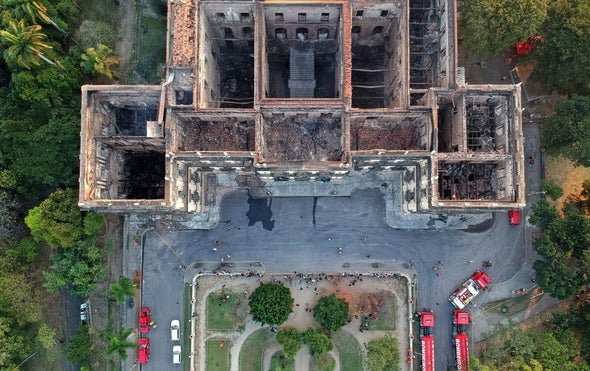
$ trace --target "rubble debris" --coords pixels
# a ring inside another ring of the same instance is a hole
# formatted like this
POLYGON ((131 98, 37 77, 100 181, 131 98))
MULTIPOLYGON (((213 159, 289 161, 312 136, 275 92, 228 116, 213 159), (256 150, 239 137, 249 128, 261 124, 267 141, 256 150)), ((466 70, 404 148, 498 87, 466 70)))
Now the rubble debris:
POLYGON ((489 200, 497 198, 496 163, 481 163, 459 162, 457 163, 439 163, 439 198, 450 200, 489 200))

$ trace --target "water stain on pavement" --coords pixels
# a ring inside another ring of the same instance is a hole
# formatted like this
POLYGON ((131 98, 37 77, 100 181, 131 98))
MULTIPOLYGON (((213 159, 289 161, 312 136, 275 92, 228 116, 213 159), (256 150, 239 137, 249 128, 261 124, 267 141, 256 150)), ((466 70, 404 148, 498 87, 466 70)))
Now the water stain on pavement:
POLYGON ((249 196, 248 201, 249 209, 246 215, 249 220, 248 226, 253 226, 259 221, 262 223, 263 229, 270 231, 274 230, 275 222, 272 218, 272 212, 271 208, 272 204, 272 199, 255 199, 249 196))

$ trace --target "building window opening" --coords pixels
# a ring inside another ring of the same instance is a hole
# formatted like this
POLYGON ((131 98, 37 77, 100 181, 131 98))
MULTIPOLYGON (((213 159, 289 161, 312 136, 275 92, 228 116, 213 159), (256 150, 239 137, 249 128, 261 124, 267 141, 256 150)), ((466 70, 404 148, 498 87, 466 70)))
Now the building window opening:
POLYGON ((254 29, 251 27, 243 27, 242 29, 242 33, 244 37, 249 39, 253 38, 254 29))
POLYGON ((361 30, 361 27, 359 26, 353 26, 351 30, 352 34, 360 34, 361 30))
POLYGON ((298 28, 296 31, 297 39, 300 41, 304 41, 308 39, 308 29, 306 28, 298 28))
POLYGON ((382 26, 376 26, 373 30, 372 35, 381 34, 383 31, 384 27, 382 26))
POLYGON ((224 13, 216 13, 216 17, 218 21, 225 21, 226 19, 226 17, 224 13))
POLYGON ((389 13, 390 12, 386 10, 382 10, 380 14, 381 17, 387 17, 389 13))
POLYGON ((240 19, 242 22, 246 22, 250 21, 250 13, 240 13, 240 19))
POLYGON ((280 40, 286 40, 287 38, 287 32, 285 28, 279 28, 275 29, 275 37, 280 40))
POLYGON ((362 10, 357 10, 355 14, 356 17, 362 17, 364 13, 364 11, 362 10))
POLYGON ((306 13, 298 13, 298 20, 299 22, 303 22, 307 21, 307 17, 306 13))
POLYGON ((228 39, 232 39, 234 38, 233 31, 231 28, 226 27, 223 29, 224 33, 224 38, 228 39))
POLYGON ((282 13, 275 13, 275 22, 284 22, 284 14, 282 13))
POLYGON ((329 22, 329 13, 321 13, 321 22, 329 22))
POLYGON ((317 36, 318 40, 327 40, 329 36, 329 30, 326 28, 319 28, 318 31, 317 36))

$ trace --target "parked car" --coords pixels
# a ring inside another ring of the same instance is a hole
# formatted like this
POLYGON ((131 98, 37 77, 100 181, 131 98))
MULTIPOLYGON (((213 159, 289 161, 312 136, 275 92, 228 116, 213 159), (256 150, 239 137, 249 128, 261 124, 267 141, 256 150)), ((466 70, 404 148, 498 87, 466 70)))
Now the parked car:
POLYGON ((149 307, 142 307, 140 310, 139 324, 140 332, 145 333, 149 332, 150 328, 151 318, 151 312, 149 307))
POLYGON ((513 210, 509 210, 508 213, 509 221, 510 225, 519 225, 521 221, 520 212, 520 210, 514 209, 513 210))
POLYGON ((80 319, 82 323, 86 323, 88 319, 88 309, 89 303, 87 302, 85 302, 80 305, 80 319))
POLYGON ((146 364, 149 360, 149 339, 143 338, 142 337, 139 341, 138 357, 140 365, 141 364, 146 364))
POLYGON ((180 339, 180 324, 179 320, 172 320, 170 326, 171 336, 171 340, 174 341, 179 341, 180 339))
POLYGON ((180 364, 181 362, 181 347, 180 345, 177 345, 173 346, 173 353, 172 351, 173 359, 173 364, 180 364))

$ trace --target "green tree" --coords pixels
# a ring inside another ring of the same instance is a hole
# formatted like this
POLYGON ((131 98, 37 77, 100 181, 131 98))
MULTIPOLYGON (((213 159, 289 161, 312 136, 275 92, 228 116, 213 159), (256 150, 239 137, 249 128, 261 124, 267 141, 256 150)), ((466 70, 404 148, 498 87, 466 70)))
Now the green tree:
POLYGON ((107 250, 98 245, 96 238, 89 238, 77 242, 72 248, 60 250, 52 254, 51 259, 52 263, 47 272, 44 273, 45 280, 44 287, 51 292, 55 292, 63 288, 71 287, 71 292, 76 295, 86 295, 94 291, 97 282, 105 277, 107 272, 106 258, 107 250))
POLYGON ((333 349, 334 345, 333 340, 320 330, 313 327, 309 327, 305 332, 303 338, 303 342, 308 346, 310 354, 313 356, 318 356, 333 349))
POLYGON ((289 359, 293 359, 300 349, 302 344, 302 338, 303 334, 299 332, 296 328, 292 327, 288 327, 283 329, 282 329, 277 333, 276 338, 277 342, 282 346, 282 351, 285 356, 289 359))
POLYGON ((4 0, 4 6, 12 8, 12 16, 17 19, 27 18, 31 23, 36 24, 40 21, 47 24, 51 24, 55 29, 63 33, 66 33, 48 14, 46 6, 40 2, 35 0, 4 0))
POLYGON ((104 224, 104 215, 94 212, 87 212, 83 219, 84 231, 85 236, 93 236, 97 234, 100 230, 104 224))
POLYGON ((120 326, 116 334, 108 334, 108 339, 107 348, 105 352, 106 356, 115 353, 123 360, 127 358, 127 350, 131 349, 136 347, 136 343, 128 340, 133 332, 133 328, 127 328, 127 329, 120 326))
POLYGON ((77 329, 74 335, 70 339, 67 347, 65 351, 66 356, 69 361, 75 363, 79 363, 83 365, 88 365, 91 360, 91 339, 89 333, 89 327, 85 324, 81 324, 77 329))
POLYGON ((543 126, 542 135, 542 141, 548 153, 552 155, 561 155, 570 160, 576 165, 586 166, 590 166, 590 97, 582 96, 575 96, 569 99, 561 101, 556 105, 556 111, 554 115, 548 119, 547 123, 543 126))
POLYGON ((578 353, 579 347, 576 343, 574 332, 569 329, 557 331, 559 333, 549 332, 540 333, 540 340, 536 352, 536 359, 538 360, 545 370, 557 370, 564 369, 565 364, 573 362, 578 353))
POLYGON ((81 23, 77 31, 77 37, 80 42, 80 46, 85 50, 89 48, 95 48, 102 44, 112 49, 114 48, 117 38, 116 29, 108 23, 89 19, 87 19, 81 23))
POLYGON ((40 243, 30 236, 28 236, 19 241, 16 245, 10 248, 6 251, 6 255, 18 264, 20 265, 24 265, 32 263, 36 260, 40 253, 40 243))
POLYGON ((320 298, 315 307, 314 308, 314 317, 319 324, 326 329, 333 332, 338 330, 348 322, 348 304, 342 299, 337 298, 333 293, 332 295, 320 298))
POLYGON ((370 341, 367 345, 367 363, 370 371, 379 371, 400 370, 400 357, 397 339, 388 334, 384 337, 370 341))
POLYGON ((126 297, 134 297, 136 290, 136 286, 133 280, 127 277, 120 276, 117 282, 110 285, 109 291, 109 295, 114 296, 118 304, 124 303, 126 297))
POLYGON ((544 179, 541 179, 540 185, 542 190, 544 191, 547 196, 554 200, 556 200, 561 197, 563 196, 563 188, 558 184, 556 182, 544 179))
POLYGON ((90 75, 102 75, 107 77, 110 79, 117 79, 121 77, 119 70, 118 72, 119 59, 115 53, 106 45, 100 44, 97 48, 91 47, 85 50, 87 51, 81 55, 82 62, 80 64, 84 72, 90 75))
POLYGON ((261 283, 261 285, 253 291, 249 299, 249 303, 250 309, 255 321, 261 322, 263 324, 279 325, 286 321, 292 310, 291 306, 294 300, 291 295, 290 290, 281 284, 269 283, 261 283))
POLYGON ((37 25, 27 26, 22 18, 21 21, 9 20, 6 29, 0 30, 0 36, 5 43, 9 45, 4 51, 3 55, 7 63, 29 69, 34 65, 38 66, 42 60, 51 65, 56 64, 45 56, 53 47, 43 41, 48 37, 41 31, 41 26, 37 25))
POLYGON ((75 363, 79 363, 83 365, 88 365, 91 360, 91 339, 89 333, 89 327, 85 324, 81 324, 77 329, 74 335, 70 339, 67 347, 65 351, 66 356, 69 361, 75 363))
POLYGON ((4 316, 13 319, 16 324, 23 327, 33 324, 41 320, 41 305, 36 299, 39 293, 33 283, 29 281, 24 273, 16 271, 10 267, 10 263, 7 259, 2 258, 0 264, 0 316, 4 316))
POLYGON ((587 24, 590 17, 590 8, 586 0, 556 0, 552 4, 548 14, 548 18, 543 27, 542 32, 545 40, 543 46, 536 54, 536 67, 534 72, 543 83, 550 89, 554 89, 561 93, 569 96, 590 94, 590 50, 587 46, 590 41, 590 29, 587 24))
POLYGON ((22 361, 33 349, 33 344, 27 341, 26 334, 11 318, 0 316, 0 370, 9 369, 22 361))
POLYGON ((39 241, 43 241, 53 248, 71 248, 84 236, 83 221, 83 215, 78 206, 77 190, 71 189, 59 189, 54 192, 38 206, 30 210, 25 222, 30 229, 33 236, 39 241))
POLYGON ((463 6, 459 9, 460 13, 459 18, 460 33, 464 41, 473 52, 483 55, 492 54, 512 45, 518 41, 525 40, 530 36, 538 34, 545 19, 546 21, 549 4, 548 0, 476 0, 472 1, 465 1, 463 6))
POLYGON ((41 345, 41 349, 45 355, 49 362, 54 362, 56 355, 54 348, 57 343, 56 338, 56 334, 54 330, 45 323, 44 322, 40 324, 37 334, 37 342, 41 345))

